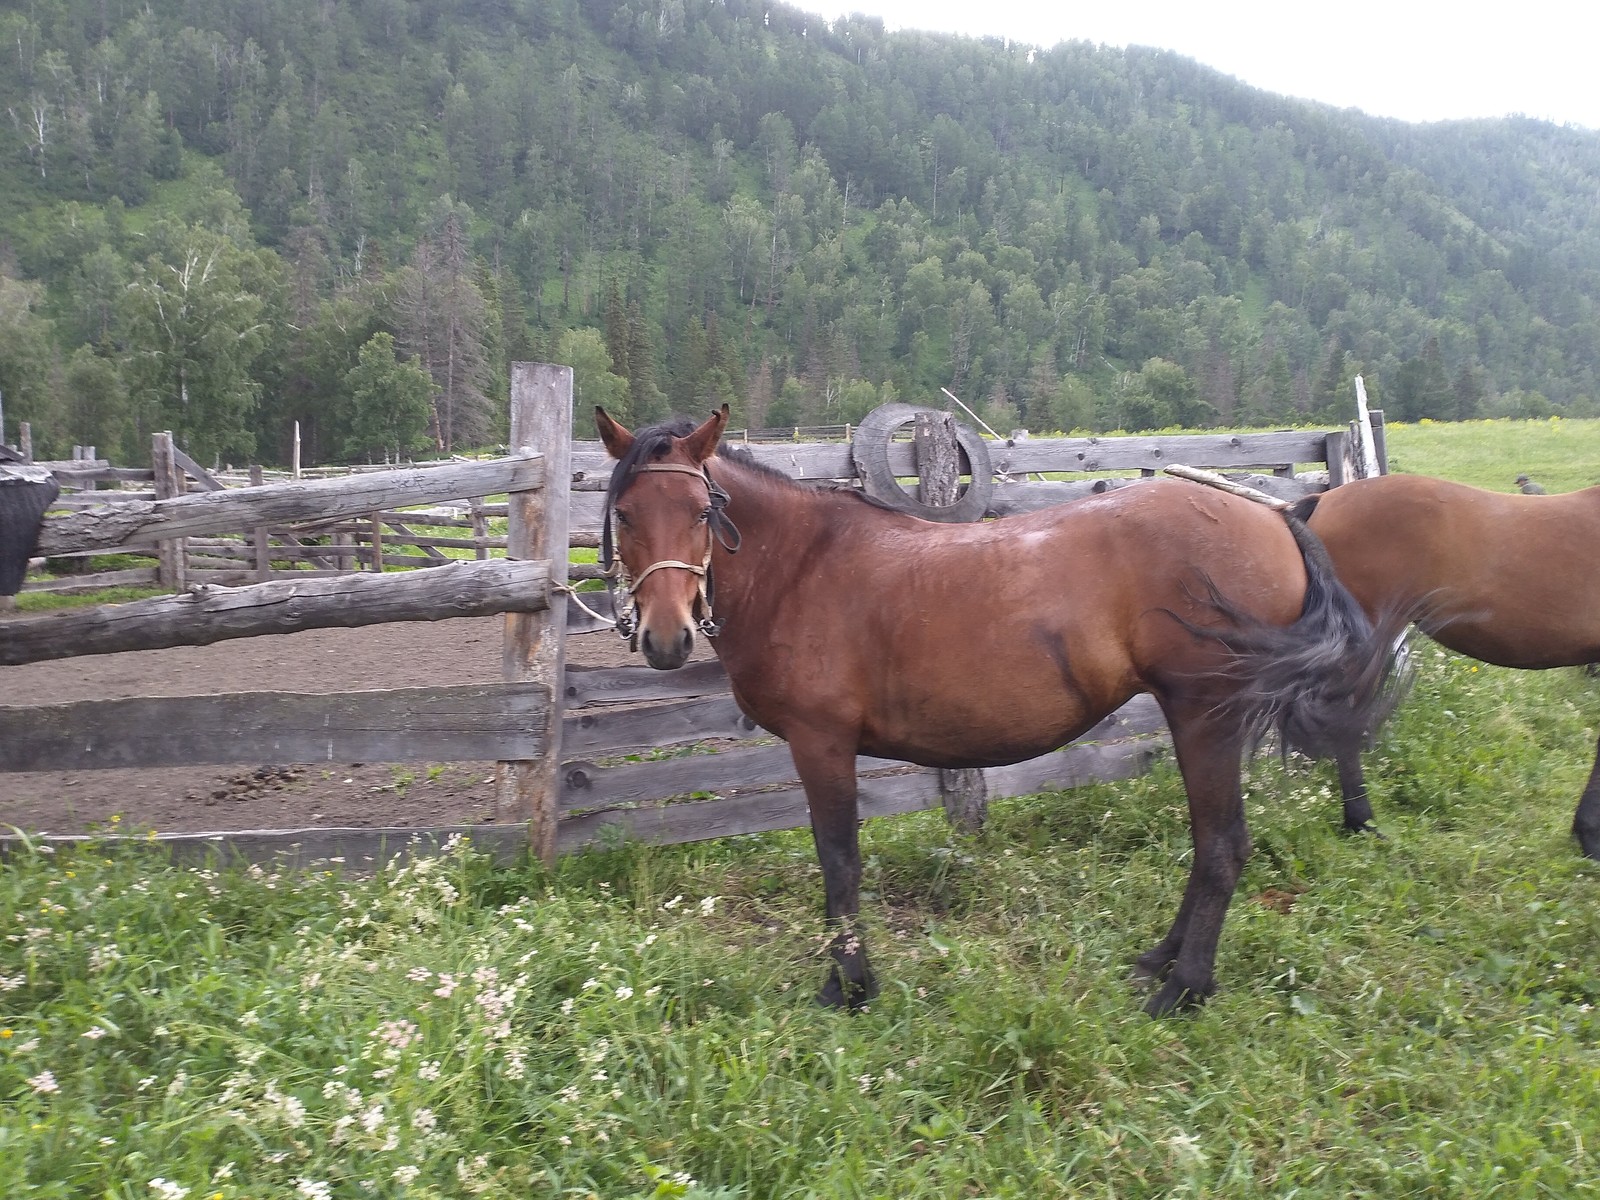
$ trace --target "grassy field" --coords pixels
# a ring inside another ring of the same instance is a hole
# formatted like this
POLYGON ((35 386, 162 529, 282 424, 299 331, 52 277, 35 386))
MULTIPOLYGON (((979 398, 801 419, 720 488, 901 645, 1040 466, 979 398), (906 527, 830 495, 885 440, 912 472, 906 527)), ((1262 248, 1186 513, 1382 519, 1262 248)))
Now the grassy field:
POLYGON ((1386 443, 1391 471, 1440 476, 1495 491, 1516 491, 1515 476, 1525 473, 1554 493, 1600 484, 1600 420, 1488 420, 1452 423, 1422 422, 1386 426, 1386 443))
MULTIPOLYGON (((496 868, 464 851, 369 878, 170 869, 153 854, 23 853, 0 871, 0 1195, 81 1198, 710 1197, 1570 1197, 1600 1194, 1600 865, 1579 858, 1567 829, 1594 752, 1600 685, 1577 670, 1516 674, 1424 648, 1415 693, 1368 762, 1383 839, 1342 835, 1331 769, 1265 759, 1250 764, 1246 797, 1255 844, 1218 953, 1219 993, 1199 1015, 1156 1023, 1141 1016, 1126 965, 1162 933, 1180 898, 1190 855, 1182 791, 1170 767, 1129 783, 998 802, 980 838, 957 838, 935 813, 872 821, 865 828, 867 930, 885 992, 854 1018, 816 1010, 809 998, 821 977, 820 875, 804 831, 669 848, 619 847, 565 859, 557 871, 496 868)), ((1502 424, 1483 427, 1492 462, 1463 451, 1447 473, 1491 486, 1511 463, 1559 490, 1559 456, 1502 424)), ((1413 471, 1446 427, 1392 428, 1390 453, 1413 471)))

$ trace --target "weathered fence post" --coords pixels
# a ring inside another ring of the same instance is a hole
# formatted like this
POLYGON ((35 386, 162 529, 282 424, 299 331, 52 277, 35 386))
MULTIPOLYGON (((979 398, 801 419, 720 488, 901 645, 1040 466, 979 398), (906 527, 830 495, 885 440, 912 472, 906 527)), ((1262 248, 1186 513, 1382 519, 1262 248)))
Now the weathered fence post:
MULTIPOLYGON (((960 455, 955 418, 952 413, 923 412, 916 417, 913 434, 914 453, 919 476, 919 499, 926 504, 951 505, 958 499, 960 487, 960 455)), ((940 793, 947 819, 953 827, 964 833, 978 833, 986 819, 988 792, 983 771, 978 769, 939 770, 940 793)))
MULTIPOLYGON (((267 582, 271 575, 271 563, 269 549, 269 532, 265 526, 258 525, 251 528, 251 538, 255 577, 258 582, 267 582)), ((249 483, 252 487, 264 486, 264 473, 260 464, 253 464, 248 467, 249 483)))
POLYGON ((473 496, 469 501, 472 536, 475 543, 475 558, 480 561, 488 559, 489 553, 487 542, 488 534, 487 519, 484 512, 482 498, 473 496))
MULTIPOLYGON (((152 434, 152 458, 154 493, 157 500, 172 498, 183 495, 185 491, 184 475, 177 461, 174 442, 170 430, 152 434)), ((186 539, 165 539, 158 543, 158 586, 166 591, 181 592, 186 588, 186 539)))
POLYGON ((499 763, 497 767, 497 814, 501 821, 527 821, 531 850, 547 865, 554 865, 556 854, 564 690, 564 660, 567 601, 559 588, 567 582, 573 378, 571 367, 534 363, 513 363, 511 387, 510 446, 513 453, 539 452, 546 457, 544 487, 508 494, 508 558, 547 559, 550 565, 549 605, 542 612, 506 614, 502 677, 508 682, 535 682, 546 688, 544 755, 537 760, 499 763))
POLYGON ((380 512, 375 510, 370 515, 371 531, 371 568, 374 573, 382 573, 384 562, 384 540, 383 525, 380 512))
POLYGON ((919 478, 919 500, 926 504, 951 505, 959 497, 960 453, 953 414, 924 412, 916 417, 913 433, 914 452, 919 478))

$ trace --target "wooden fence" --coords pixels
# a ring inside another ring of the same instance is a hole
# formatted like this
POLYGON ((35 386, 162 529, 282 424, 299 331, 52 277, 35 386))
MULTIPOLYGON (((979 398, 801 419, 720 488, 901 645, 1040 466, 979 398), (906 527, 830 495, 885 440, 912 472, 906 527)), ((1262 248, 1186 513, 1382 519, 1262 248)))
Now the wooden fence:
MULTIPOLYGON (((571 373, 566 367, 514 364, 510 457, 114 502, 47 518, 39 543, 44 555, 86 553, 220 537, 238 529, 286 528, 392 513, 395 525, 416 520, 416 506, 465 505, 505 493, 506 557, 479 556, 413 572, 310 572, 234 588, 194 581, 176 596, 0 623, 0 667, 48 658, 190 644, 312 628, 507 612, 503 680, 465 686, 311 695, 275 693, 0 706, 0 771, 61 771, 231 763, 496 761, 498 824, 437 829, 301 829, 160 835, 176 857, 220 854, 301 864, 330 859, 368 865, 461 834, 497 857, 533 850, 543 857, 616 836, 671 843, 805 825, 807 806, 786 749, 741 714, 715 661, 665 673, 644 667, 585 669, 565 666, 566 638, 605 627, 565 598, 569 546, 594 541, 610 465, 598 444, 570 441, 571 373), (649 752, 714 741, 717 752, 654 756, 649 752)), ((1298 469, 1317 467, 1336 482, 1346 474, 1345 432, 1292 431, 1261 434, 1044 439, 991 444, 997 507, 1013 512, 1123 482, 1090 472, 1149 476, 1171 462, 1238 472, 1279 488, 1311 491, 1326 484, 1298 469), (1081 478, 1028 484, 1029 474, 1075 474, 1081 478)), ((866 758, 858 762, 863 817, 969 804, 972 797, 1019 795, 1138 774, 1162 751, 1164 726, 1153 700, 1142 695, 1070 746, 1027 763, 956 774, 866 758)), ((759 460, 802 480, 853 480, 864 457, 881 464, 878 488, 918 477, 918 444, 895 437, 866 456, 859 436, 853 444, 795 443, 749 447, 759 460)), ((967 487, 990 482, 967 463, 967 487)), ((584 595, 603 615, 604 593, 584 595)))

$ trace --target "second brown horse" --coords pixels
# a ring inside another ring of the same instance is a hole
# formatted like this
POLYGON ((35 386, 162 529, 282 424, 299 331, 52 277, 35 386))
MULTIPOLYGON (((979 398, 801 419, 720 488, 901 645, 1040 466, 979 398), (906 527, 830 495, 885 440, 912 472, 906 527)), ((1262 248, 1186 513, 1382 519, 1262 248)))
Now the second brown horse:
POLYGON ((857 917, 860 891, 856 757, 864 753, 942 768, 983 767, 1025 760, 1065 745, 1138 692, 1153 693, 1165 714, 1188 799, 1194 855, 1187 886, 1169 932, 1137 960, 1138 972, 1159 985, 1145 1007, 1154 1015, 1198 1003, 1214 990, 1214 958, 1223 920, 1249 849, 1240 783, 1241 753, 1260 725, 1278 724, 1300 743, 1364 728, 1386 701, 1389 634, 1374 630, 1302 526, 1251 502, 1186 483, 1155 483, 1000 521, 965 525, 935 524, 874 504, 852 489, 805 487, 720 444, 726 407, 699 426, 683 419, 633 433, 597 410, 600 437, 614 458, 603 558, 615 552, 634 610, 620 619, 651 665, 668 670, 685 662, 697 632, 710 632, 741 710, 788 743, 805 792, 824 881, 832 963, 818 1000, 856 1008, 877 991, 857 917))
MULTIPOLYGON (((1419 625, 1444 647, 1489 663, 1513 668, 1538 669, 1600 662, 1600 486, 1560 495, 1507 495, 1425 476, 1391 475, 1356 481, 1301 502, 1293 509, 1323 541, 1341 578, 1369 613, 1425 609, 1419 625)), ((1360 739, 1336 748, 1346 824, 1352 831, 1369 827, 1373 815, 1360 764, 1360 739)), ((1573 817, 1573 830, 1585 855, 1600 860, 1600 760, 1599 756, 1573 817)))

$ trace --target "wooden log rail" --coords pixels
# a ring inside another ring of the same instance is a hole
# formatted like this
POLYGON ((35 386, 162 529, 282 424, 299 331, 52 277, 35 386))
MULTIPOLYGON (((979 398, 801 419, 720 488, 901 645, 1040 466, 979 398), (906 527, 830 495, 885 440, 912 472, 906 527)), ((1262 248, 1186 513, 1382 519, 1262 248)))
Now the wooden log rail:
MULTIPOLYGON (((1075 438, 1045 438, 989 443, 995 470, 1000 473, 1143 471, 1158 472, 1171 462, 1222 470, 1292 467, 1301 463, 1326 463, 1326 432, 1293 430, 1257 433, 1185 435, 1142 435, 1075 438)), ((802 443, 790 445, 751 445, 745 448, 761 463, 798 479, 850 479, 855 473, 849 444, 802 443)), ((610 461, 599 442, 573 443, 574 491, 603 490, 610 473, 610 461)), ((889 464, 899 478, 917 476, 914 443, 907 441, 889 444, 889 464)))
POLYGON ((534 612, 548 608, 549 562, 505 559, 457 562, 428 571, 388 574, 338 573, 322 578, 281 579, 237 588, 197 585, 180 594, 55 614, 46 619, 0 621, 0 666, 50 659, 187 645, 205 645, 224 640, 315 628, 352 627, 388 622, 434 620, 507 611, 534 612))
POLYGON ((86 510, 47 517, 40 532, 38 553, 44 556, 104 551, 191 536, 219 535, 262 525, 285 525, 306 519, 366 516, 373 512, 447 501, 456 498, 533 490, 542 486, 546 477, 544 455, 529 454, 483 462, 452 463, 444 466, 189 494, 156 501, 108 502, 86 510))

